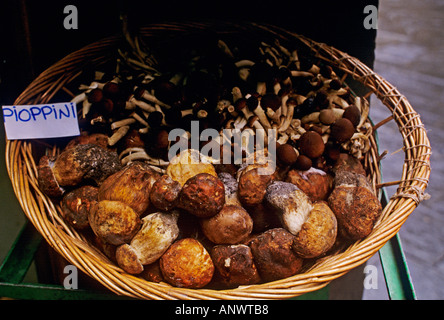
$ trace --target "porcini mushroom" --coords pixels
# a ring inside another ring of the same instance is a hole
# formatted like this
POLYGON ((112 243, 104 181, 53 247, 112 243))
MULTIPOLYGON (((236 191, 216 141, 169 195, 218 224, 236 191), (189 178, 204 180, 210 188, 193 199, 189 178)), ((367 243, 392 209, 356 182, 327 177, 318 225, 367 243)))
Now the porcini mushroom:
POLYGON ((267 187, 265 198, 266 202, 274 208, 284 227, 295 236, 299 232, 308 215, 312 208, 312 204, 307 195, 300 190, 297 186, 289 182, 275 181, 267 187))
POLYGON ((254 95, 247 95, 246 98, 246 102, 248 107, 251 112, 257 116, 258 116, 259 120, 263 127, 267 130, 271 128, 271 125, 260 103, 260 100, 254 95))
POLYGON ((178 217, 178 213, 165 213, 157 212, 148 215, 142 219, 142 225, 140 229, 134 236, 129 244, 123 244, 116 249, 116 258, 119 265, 121 267, 130 274, 140 274, 143 270, 144 266, 152 263, 159 259, 176 239, 179 234, 179 229, 177 223, 178 217))

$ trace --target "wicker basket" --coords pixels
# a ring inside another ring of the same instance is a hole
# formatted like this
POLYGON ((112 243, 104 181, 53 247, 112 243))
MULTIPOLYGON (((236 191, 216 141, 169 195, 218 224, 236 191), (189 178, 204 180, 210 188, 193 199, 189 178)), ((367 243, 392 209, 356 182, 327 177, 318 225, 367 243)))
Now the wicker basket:
MULTIPOLYGON (((60 208, 41 192, 37 184, 36 155, 41 146, 54 147, 39 141, 7 141, 6 150, 6 159, 7 169, 16 195, 27 217, 50 245, 70 263, 117 294, 144 299, 278 299, 289 298, 320 289, 332 281, 368 260, 392 237, 399 231, 400 227, 426 195, 425 192, 430 174, 430 159, 431 148, 423 125, 419 116, 406 99, 396 88, 355 58, 327 45, 316 42, 296 34, 275 27, 251 24, 239 25, 211 25, 212 34, 222 34, 256 32, 264 32, 281 40, 298 42, 317 59, 322 59, 343 75, 362 83, 369 91, 369 95, 374 93, 391 112, 391 118, 397 123, 404 142, 405 159, 401 180, 395 183, 400 185, 385 207, 373 231, 368 237, 353 244, 342 251, 318 260, 301 273, 288 278, 268 283, 246 286, 228 290, 192 289, 176 288, 164 283, 154 283, 128 274, 106 258, 101 252, 91 245, 75 230, 64 222, 60 214, 60 208)), ((110 53, 117 49, 122 40, 120 36, 113 36, 83 48, 69 55, 46 70, 36 78, 16 100, 15 104, 47 103, 58 95, 68 91, 69 84, 74 83, 86 65, 99 65, 111 59, 110 53)), ((185 34, 207 32, 209 25, 205 23, 173 23, 152 25, 141 30, 142 37, 147 41, 185 34)), ((380 156, 378 152, 376 140, 372 137, 371 150, 366 154, 365 163, 371 181, 375 190, 381 187, 380 156)))

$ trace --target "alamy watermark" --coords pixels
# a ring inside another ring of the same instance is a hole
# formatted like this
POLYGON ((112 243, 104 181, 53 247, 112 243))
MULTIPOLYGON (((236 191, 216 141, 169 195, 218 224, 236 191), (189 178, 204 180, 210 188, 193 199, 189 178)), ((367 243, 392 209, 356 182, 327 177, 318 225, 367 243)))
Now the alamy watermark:
POLYGON ((64 28, 68 30, 73 29, 78 29, 78 11, 76 6, 72 5, 68 5, 64 7, 64 11, 62 12, 67 15, 64 19, 63 24, 64 28))
POLYGON ((364 271, 363 271, 366 275, 363 282, 364 289, 368 290, 373 289, 378 289, 378 271, 376 266, 369 264, 364 267, 364 271))
POLYGON ((378 10, 376 6, 372 5, 368 5, 364 7, 363 13, 368 15, 363 19, 363 24, 364 28, 368 30, 373 29, 377 29, 378 27, 378 10))
POLYGON ((66 290, 67 289, 78 289, 78 270, 76 266, 72 265, 66 265, 64 268, 63 273, 68 275, 64 277, 63 285, 66 290))

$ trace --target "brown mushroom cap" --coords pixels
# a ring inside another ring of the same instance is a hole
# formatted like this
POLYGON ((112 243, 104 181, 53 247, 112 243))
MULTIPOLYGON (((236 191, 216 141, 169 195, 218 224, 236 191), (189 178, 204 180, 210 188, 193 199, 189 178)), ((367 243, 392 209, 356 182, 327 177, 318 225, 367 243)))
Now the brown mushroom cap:
POLYGON ((135 212, 140 215, 143 214, 150 204, 150 191, 154 182, 161 176, 158 172, 153 170, 149 165, 143 162, 135 161, 125 167, 121 170, 108 177, 101 185, 99 188, 99 201, 104 200, 111 200, 120 201, 132 207, 135 212))
POLYGON ((283 164, 289 166, 293 164, 297 161, 298 155, 294 148, 290 145, 288 144, 285 144, 278 146, 276 150, 278 160, 283 164))
POLYGON ((295 240, 293 244, 293 249, 297 255, 303 258, 315 258, 325 253, 334 245, 337 234, 337 221, 335 215, 324 201, 321 201, 314 204, 307 220, 303 225, 299 233, 295 236, 295 240))
POLYGON ((236 287, 240 285, 245 285, 258 283, 260 281, 260 277, 254 262, 251 250, 247 245, 240 244, 238 245, 217 245, 213 247, 210 254, 215 267, 215 275, 221 278, 221 282, 226 286, 231 287, 236 287))
POLYGON ((294 239, 294 235, 282 228, 273 228, 275 229, 270 229, 253 238, 248 244, 252 252, 256 266, 263 281, 272 281, 285 278, 293 275, 300 271, 302 267, 303 260, 295 254, 292 248, 294 239))
POLYGON ((262 202, 265 196, 266 192, 266 188, 274 179, 273 172, 270 172, 270 174, 260 174, 261 165, 250 165, 244 168, 239 177, 238 182, 238 193, 239 199, 242 204, 246 206, 254 206, 262 202))
POLYGON ((89 216, 89 224, 96 235, 108 243, 114 245, 120 245, 129 242, 137 232, 141 225, 141 221, 138 216, 131 207, 119 201, 113 201, 103 200, 94 205, 90 211, 89 216))
POLYGON ((103 93, 102 89, 96 88, 94 89, 92 89, 88 95, 88 101, 91 103, 96 103, 100 102, 103 98, 103 93))
POLYGON ((343 118, 336 120, 331 126, 331 137, 336 141, 340 143, 342 143, 348 141, 353 135, 355 131, 355 129, 352 123, 349 119, 343 118))
POLYGON ((281 97, 276 94, 272 93, 265 93, 267 94, 263 95, 260 101, 262 107, 266 109, 267 108, 269 108, 275 111, 281 107, 282 99, 281 97))
POLYGON ((216 244, 236 244, 246 239, 252 231, 253 227, 253 221, 246 210, 242 207, 238 205, 225 205, 216 215, 210 218, 204 219, 201 220, 201 225, 204 235, 211 241, 216 244))
POLYGON ((216 215, 221 210, 225 203, 225 191, 223 182, 219 178, 207 173, 200 173, 187 180, 187 181, 183 186, 180 192, 178 206, 183 209, 196 216, 203 218, 207 218, 216 215))
POLYGON ((322 109, 320 112, 319 117, 319 121, 324 124, 327 125, 329 125, 333 123, 336 119, 336 117, 334 111, 331 109, 322 109))
POLYGON ((248 119, 247 124, 249 127, 253 127, 254 123, 259 120, 259 117, 256 115, 252 115, 254 116, 250 116, 248 119))
POLYGON ((327 200, 328 197, 332 189, 333 177, 328 173, 322 170, 317 169, 313 167, 306 171, 292 169, 289 171, 285 180, 286 181, 296 185, 299 189, 309 196, 310 200, 315 201, 323 200, 327 200))
POLYGON ((346 108, 344 112, 342 117, 346 119, 350 120, 354 127, 356 127, 360 122, 361 118, 361 114, 359 108, 355 105, 350 105, 350 106, 346 108))
POLYGON ((299 155, 295 163, 295 168, 301 170, 307 170, 311 168, 313 163, 312 164, 312 160, 308 157, 302 154, 300 155, 299 155))
POLYGON ((214 266, 210 254, 198 240, 191 238, 184 238, 173 243, 160 259, 160 266, 164 279, 169 283, 177 287, 192 288, 202 288, 210 282, 214 273, 214 266))
POLYGON ((58 183, 52 169, 55 161, 57 157, 50 157, 45 155, 40 158, 39 163, 37 168, 38 176, 38 185, 47 196, 52 197, 59 197, 63 195, 65 191, 58 183))
POLYGON ((93 186, 85 185, 65 193, 61 202, 62 215, 66 221, 72 225, 76 229, 80 230, 85 229, 89 227, 88 217, 91 207, 96 204, 98 196, 98 188, 93 186))
POLYGON ((180 183, 174 180, 168 175, 165 174, 155 181, 151 188, 150 195, 150 200, 153 205, 159 210, 168 211, 176 207, 178 201, 178 197, 181 189, 180 183))
POLYGON ((79 144, 60 153, 54 163, 53 170, 56 179, 61 186, 75 186, 86 180, 90 179, 94 181, 98 184, 101 184, 108 176, 113 174, 121 169, 121 165, 116 152, 110 151, 93 144, 79 144))
POLYGON ((301 153, 312 159, 316 158, 322 155, 325 149, 325 145, 321 135, 314 131, 307 131, 300 137, 299 142, 299 149, 301 153))
POLYGON ((247 99, 243 97, 241 98, 239 98, 234 104, 234 108, 235 106, 236 111, 240 112, 244 109, 247 108, 247 99))

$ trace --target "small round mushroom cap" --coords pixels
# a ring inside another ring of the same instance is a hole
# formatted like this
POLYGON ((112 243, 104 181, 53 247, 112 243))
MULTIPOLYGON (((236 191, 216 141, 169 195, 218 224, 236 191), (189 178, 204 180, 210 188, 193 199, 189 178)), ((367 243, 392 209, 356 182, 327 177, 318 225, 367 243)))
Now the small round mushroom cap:
POLYGON ((355 131, 355 129, 351 121, 345 118, 343 118, 336 120, 331 126, 331 137, 336 141, 340 143, 342 143, 348 141, 353 135, 355 131))
POLYGON ((313 163, 312 164, 312 160, 308 157, 304 155, 300 154, 302 155, 299 155, 295 163, 295 168, 301 170, 307 170, 311 168, 313 163))
POLYGON ((235 109, 239 112, 241 112, 243 109, 247 107, 247 99, 242 97, 237 100, 236 101, 234 104, 235 109))
POLYGON ((255 122, 259 120, 259 117, 256 115, 252 115, 254 116, 250 116, 248 119, 247 124, 249 127, 253 127, 255 122))
POLYGON ((350 120, 354 127, 357 127, 361 119, 361 114, 359 108, 355 105, 351 105, 345 109, 343 116, 343 118, 350 120))
POLYGON ((300 137, 299 142, 299 148, 301 153, 312 159, 316 158, 322 155, 325 149, 325 145, 321 135, 314 131, 307 131, 300 137))
POLYGON ((276 149, 278 159, 281 163, 288 166, 292 165, 297 162, 298 156, 298 155, 295 149, 289 144, 284 144, 279 146, 278 145, 277 151, 276 149))
POLYGON ((101 89, 95 88, 96 89, 92 89, 88 95, 88 101, 91 103, 96 103, 100 102, 103 98, 104 97, 103 92, 101 89))
POLYGON ((331 109, 324 109, 320 111, 319 118, 320 122, 326 125, 329 125, 333 123, 336 119, 336 117, 334 111, 331 109))
POLYGON ((267 94, 263 95, 260 101, 261 103, 261 105, 264 109, 269 108, 275 111, 280 107, 282 102, 282 98, 276 94, 272 93, 265 93, 267 94))

